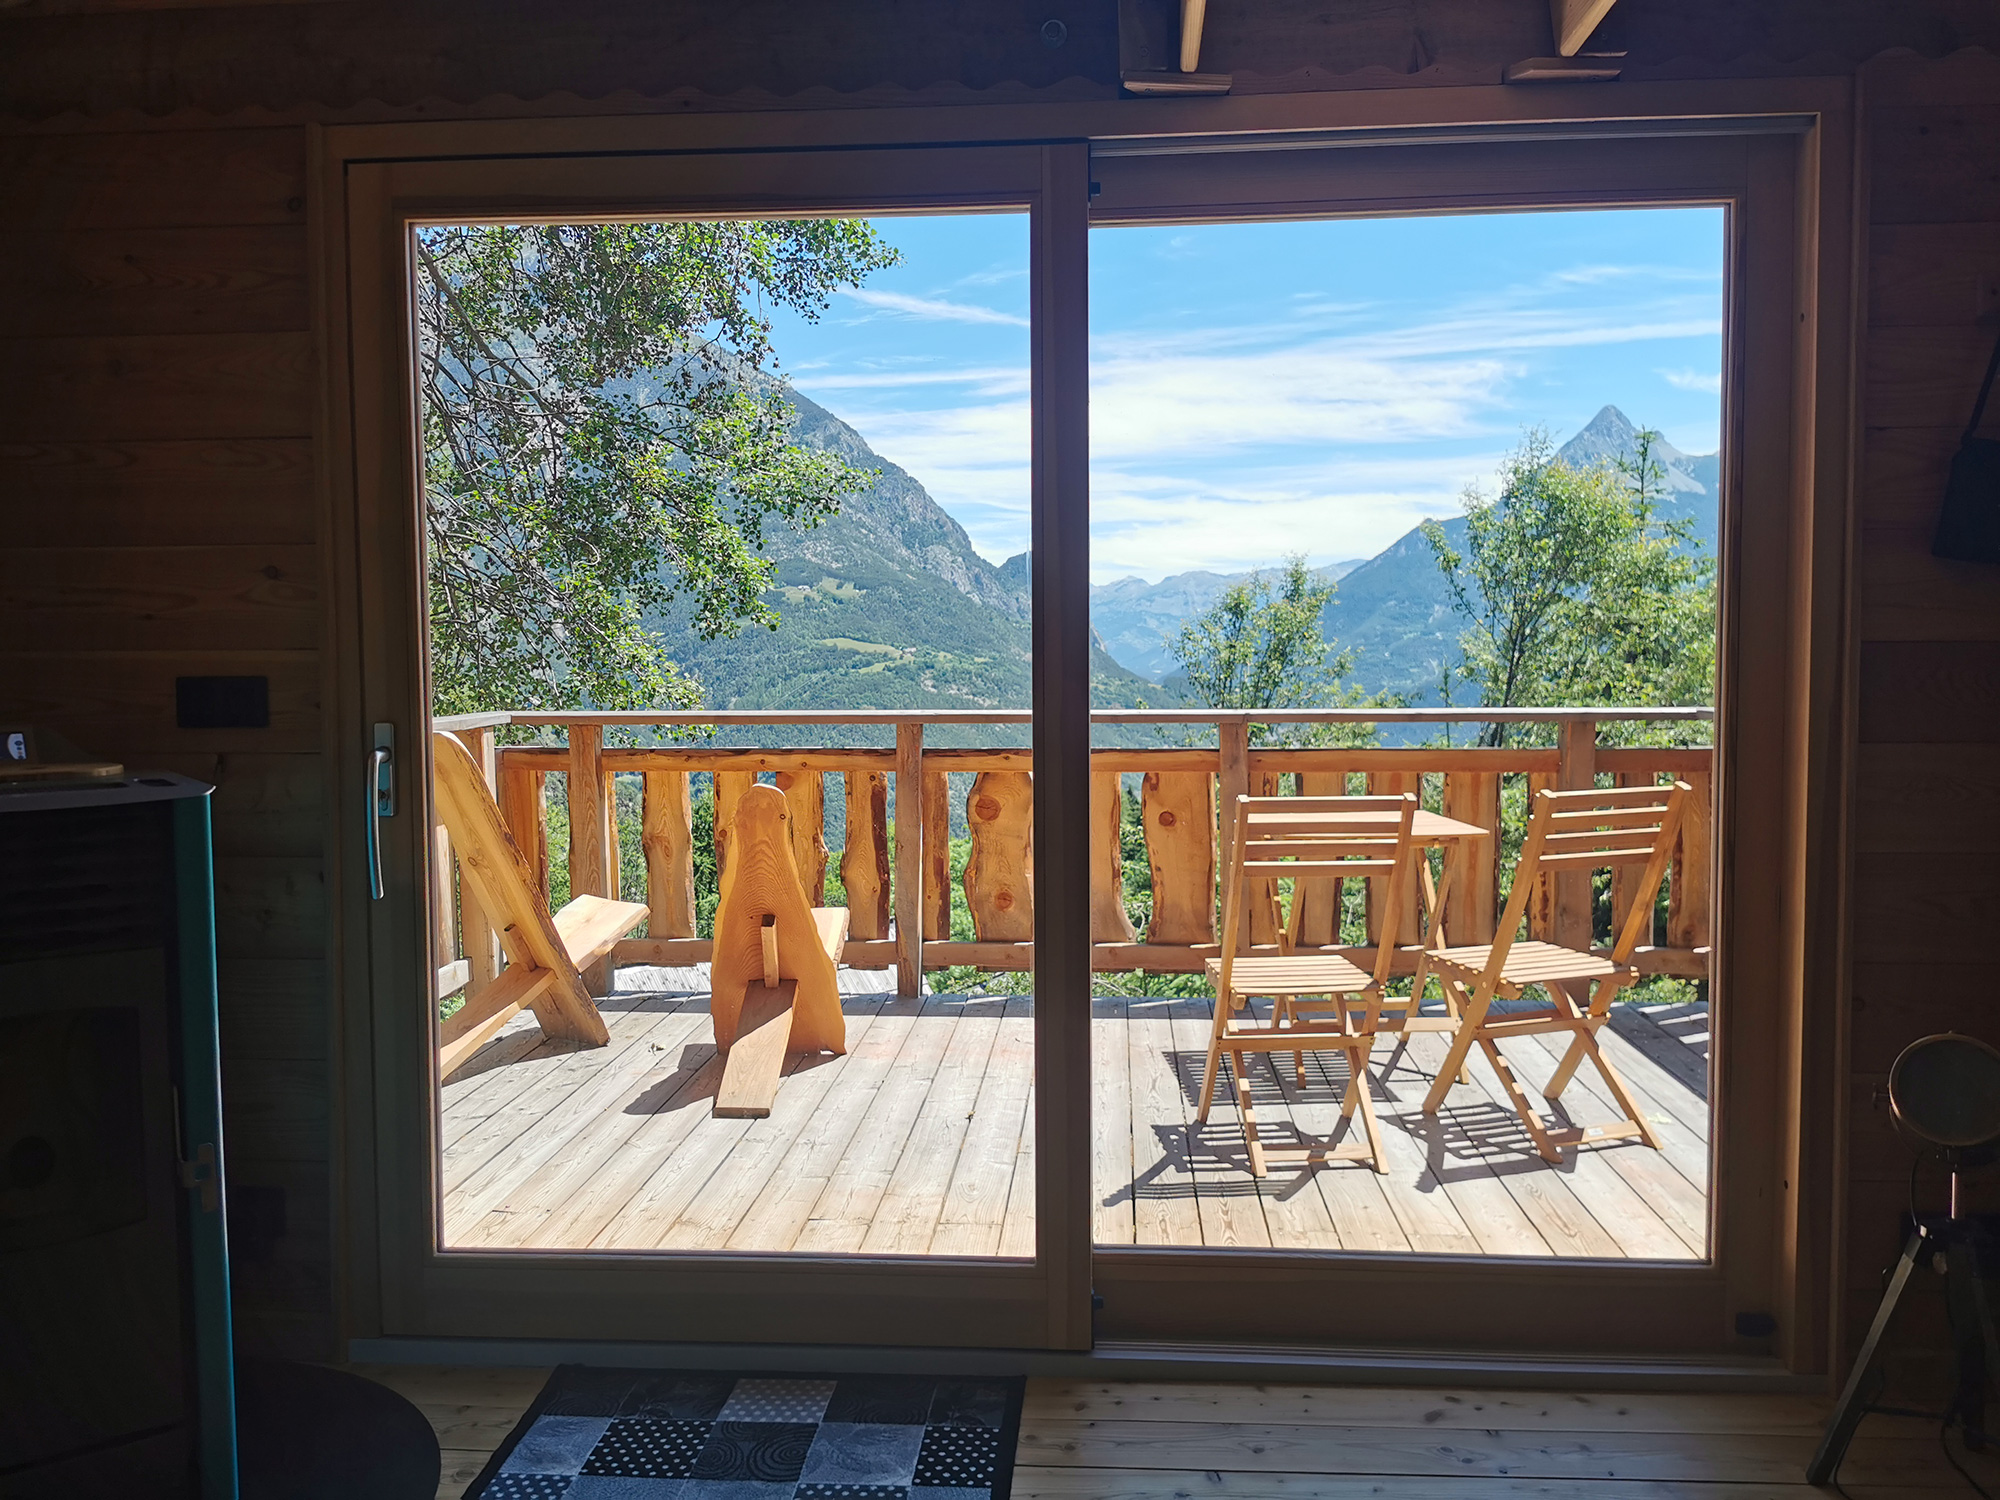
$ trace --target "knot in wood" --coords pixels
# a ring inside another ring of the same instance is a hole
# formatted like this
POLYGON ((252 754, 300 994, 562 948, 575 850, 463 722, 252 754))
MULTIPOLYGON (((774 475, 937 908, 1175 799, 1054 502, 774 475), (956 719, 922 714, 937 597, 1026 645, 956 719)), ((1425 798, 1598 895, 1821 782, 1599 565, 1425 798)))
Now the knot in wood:
POLYGON ((1015 902, 1014 894, 1010 890, 1002 889, 994 893, 992 899, 994 906, 1003 911, 1011 909, 1015 902))
POLYGON ((1158 815, 1158 824, 1163 827, 1174 827, 1177 822, 1176 814, 1170 810, 1162 810, 1158 815))
POLYGON ((972 805, 972 814, 983 821, 992 821, 998 818, 1001 812, 1001 806, 997 798, 988 795, 975 798, 972 805))

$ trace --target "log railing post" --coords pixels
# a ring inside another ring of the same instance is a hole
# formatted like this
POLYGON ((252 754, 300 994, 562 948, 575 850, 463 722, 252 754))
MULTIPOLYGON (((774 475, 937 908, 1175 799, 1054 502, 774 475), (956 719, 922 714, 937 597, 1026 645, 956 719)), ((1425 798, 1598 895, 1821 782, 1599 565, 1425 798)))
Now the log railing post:
MULTIPOLYGON (((569 858, 571 899, 581 895, 611 896, 607 807, 607 782, 602 763, 602 728, 596 725, 576 724, 570 725, 567 791, 570 829, 569 858)), ((594 997, 608 992, 612 966, 607 958, 590 966, 582 973, 587 987, 594 997)))
POLYGON ((920 776, 921 794, 921 851, 920 910, 924 940, 951 941, 951 860, 948 775, 943 769, 933 770, 927 756, 920 776))
POLYGON ((500 775, 500 808, 509 832, 526 859, 544 903, 549 899, 548 845, 545 806, 546 774, 530 766, 512 764, 503 766, 500 775))
POLYGON ((890 936, 889 914, 891 886, 886 812, 887 778, 882 771, 865 770, 844 772, 845 839, 839 866, 849 914, 850 939, 879 940, 890 936))
POLYGON ((1122 787, 1119 772, 1093 772, 1091 779, 1091 933, 1093 943, 1135 943, 1138 938, 1124 903, 1122 845, 1122 787))
MULTIPOLYGON (((1216 852, 1210 872, 1226 869, 1233 843, 1236 798, 1250 794, 1249 749, 1249 726, 1246 720, 1223 720, 1218 723, 1219 766, 1218 783, 1218 809, 1214 820, 1216 852)), ((1247 951, 1252 940, 1253 923, 1244 923, 1239 930, 1238 951, 1247 951)), ((1217 901, 1216 892, 1210 891, 1209 903, 1212 909, 1217 901)))
POLYGON ((922 890, 923 853, 922 766, 923 724, 904 722, 896 724, 896 755, 893 887, 898 988, 900 996, 915 996, 922 992, 923 895, 922 890))
POLYGON ((652 772, 644 772, 641 840, 647 872, 648 934, 650 938, 693 938, 696 933, 696 908, 692 853, 692 809, 689 773, 676 771, 652 772))
POLYGON ((1682 777, 1690 786, 1692 794, 1686 801, 1681 830, 1671 869, 1667 933, 1668 945, 1679 948, 1704 948, 1710 946, 1712 772, 1693 772, 1682 777))
MULTIPOLYGON (((466 993, 468 1000, 475 997, 498 976, 503 961, 497 933, 477 900, 461 900, 459 917, 463 950, 469 964, 469 979, 466 993)), ((477 728, 459 734, 478 767, 489 790, 499 802, 499 783, 497 773, 497 748, 492 728, 477 728)))
MULTIPOLYGON (((1560 873, 1554 880, 1551 941, 1567 948, 1587 949, 1593 946, 1593 885, 1590 871, 1560 873)), ((1581 719, 1563 722, 1560 729, 1558 787, 1559 791, 1588 790, 1596 785, 1596 721, 1581 719)))
MULTIPOLYGON (((1486 944, 1494 940, 1497 909, 1497 837, 1456 845, 1447 857, 1454 862, 1449 869, 1449 891, 1441 919, 1443 940, 1456 945, 1486 944)), ((1446 773, 1442 806, 1444 816, 1490 830, 1498 830, 1500 815, 1500 777, 1494 774, 1471 771, 1454 771, 1446 773)))

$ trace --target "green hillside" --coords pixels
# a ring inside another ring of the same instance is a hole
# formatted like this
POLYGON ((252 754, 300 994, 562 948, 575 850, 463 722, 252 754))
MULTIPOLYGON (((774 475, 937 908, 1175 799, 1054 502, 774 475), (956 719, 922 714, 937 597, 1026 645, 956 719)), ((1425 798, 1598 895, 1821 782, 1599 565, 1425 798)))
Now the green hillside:
MULTIPOLYGON (((678 661, 701 680, 708 705, 728 709, 841 708, 947 710, 1025 708, 1031 704, 1029 606, 1025 557, 996 567, 975 552, 966 533, 907 472, 874 452, 849 425, 795 392, 795 439, 880 472, 871 489, 844 502, 839 515, 809 533, 768 533, 762 554, 777 563, 775 586, 765 596, 781 620, 777 630, 750 629, 733 638, 705 642, 673 618, 654 621, 678 661)), ((1093 699, 1108 707, 1160 700, 1160 690, 1098 649, 1093 652, 1093 699)), ((799 736, 758 729, 761 742, 800 737, 827 743, 834 733, 818 726, 799 736)), ((953 731, 969 743, 992 735, 953 731)))

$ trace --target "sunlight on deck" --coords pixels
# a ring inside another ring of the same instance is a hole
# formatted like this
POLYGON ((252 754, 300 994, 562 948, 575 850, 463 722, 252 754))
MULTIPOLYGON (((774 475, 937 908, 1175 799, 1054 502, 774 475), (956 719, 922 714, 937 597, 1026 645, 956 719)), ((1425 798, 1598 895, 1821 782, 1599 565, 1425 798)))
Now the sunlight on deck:
MULTIPOLYGON (((770 1118, 712 1119, 716 1064, 700 970, 628 968, 602 1006, 613 1040, 600 1050, 544 1040, 529 1016, 517 1020, 444 1085, 441 1127, 446 1247, 1027 1256, 1033 1254, 1032 1005, 1029 997, 894 996, 890 974, 843 970, 849 1054, 791 1060, 770 1118)), ((1232 1105, 1220 1101, 1205 1127, 1193 1123, 1208 1025, 1207 1001, 1099 998, 1093 1016, 1095 1236, 1103 1244, 1688 1260, 1705 1253, 1708 1171, 1705 1010, 1620 1006, 1602 1045, 1641 1099, 1665 1150, 1625 1142, 1568 1152, 1561 1167, 1541 1162, 1481 1059, 1434 1120, 1419 1105, 1445 1045, 1435 1034, 1377 1044, 1373 1071, 1391 1170, 1276 1159, 1266 1180, 1252 1179, 1232 1105)), ((1323 1137, 1338 1126, 1343 1063, 1309 1053, 1302 1087, 1287 1054, 1262 1061, 1253 1088, 1266 1141, 1323 1137)), ((1608 1098, 1581 1075, 1563 1102, 1578 1125, 1613 1116, 1608 1098)), ((1556 1061, 1538 1037, 1505 1048, 1531 1087, 1556 1061)))

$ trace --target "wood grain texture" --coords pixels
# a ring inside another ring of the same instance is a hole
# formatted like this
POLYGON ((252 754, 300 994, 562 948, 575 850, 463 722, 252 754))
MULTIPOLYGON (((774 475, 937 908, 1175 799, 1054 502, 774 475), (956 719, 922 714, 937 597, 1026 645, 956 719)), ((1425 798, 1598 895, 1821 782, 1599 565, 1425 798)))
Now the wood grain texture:
POLYGON ((1960 432, 1969 419, 1994 341, 1994 330, 1973 326, 1969 320, 1955 326, 1881 327, 1868 331, 1864 368, 1866 415, 1871 426, 1910 428, 1937 426, 1960 432))
POLYGON ((887 814, 888 778, 882 771, 847 772, 843 778, 845 840, 839 867, 849 913, 850 935, 859 940, 886 939, 890 934, 890 906, 891 888, 887 814))
POLYGON ((794 861, 789 803, 775 787, 751 786, 745 790, 735 810, 729 862, 720 881, 714 955, 711 972, 714 1033, 718 1047, 734 1042, 746 987, 763 979, 763 917, 775 916, 780 977, 799 981, 790 1034, 792 1052, 846 1051, 834 962, 825 950, 794 861))
POLYGON ((921 865, 920 892, 922 931, 925 940, 945 940, 951 937, 950 825, 947 778, 942 774, 932 774, 927 771, 921 775, 921 865))
POLYGON ((776 772, 776 783, 787 802, 794 861, 804 885, 809 905, 823 905, 828 852, 824 837, 824 774, 816 770, 776 772))
POLYGON ((713 822, 718 874, 726 870, 733 844, 736 813, 743 796, 755 782, 750 772, 716 772, 711 782, 714 800, 713 822))
POLYGON ((1125 904, 1122 849, 1123 799, 1119 774, 1094 772, 1091 778, 1091 934, 1093 943, 1113 942, 1130 943, 1138 940, 1125 904))
POLYGON ((1869 524, 1862 531, 1855 578, 1860 632, 1869 641, 2000 640, 2000 590, 1992 565, 1933 557, 1930 551, 1936 517, 1926 516, 1906 525, 1869 524))
POLYGON ((1855 856, 1850 899, 1852 910, 1869 914, 1866 921, 1857 922, 1849 939, 1855 963, 1934 962, 1940 940, 1955 934, 1984 934, 2000 928, 2000 874, 1989 852, 1976 853, 1866 854, 1855 856))
POLYGON ((4 191, 14 225, 21 230, 64 231, 165 226, 304 225, 305 217, 306 142, 297 129, 272 128, 0 137, 0 191, 4 191))
POLYGON ((642 814, 642 844, 647 872, 648 936, 655 938, 694 937, 696 930, 695 882, 692 855, 692 816, 689 778, 685 772, 649 772, 644 775, 642 814))
MULTIPOLYGON (((854 992, 842 998, 851 1052, 785 1068, 768 1124, 719 1135, 701 1105, 718 1078, 703 999, 658 996, 609 1014, 613 1045, 584 1053, 540 1044, 524 1020, 491 1045, 494 1064, 446 1084, 443 1103, 444 1177, 449 1243, 481 1248, 652 1245, 691 1250, 1012 1254, 1032 1241, 1033 1189, 1022 1175, 1032 1143, 1033 999, 935 995, 907 1000, 854 992)), ((1536 1258, 1662 1254, 1685 1262, 1698 1252, 1663 1229, 1662 1212, 1692 1217, 1697 1245, 1706 1202, 1708 1108, 1679 1074, 1614 1026, 1602 1045, 1672 1136, 1660 1157, 1635 1145, 1590 1148, 1591 1163, 1545 1168, 1487 1090, 1458 1089, 1440 1127, 1421 1115, 1421 1081, 1443 1058, 1443 1038, 1426 1035, 1376 1057, 1389 1177, 1348 1162, 1312 1170, 1280 1161, 1262 1186, 1251 1180, 1227 1102, 1202 1130, 1188 1123, 1209 1023, 1204 1002, 1105 997, 1093 1002, 1093 1202, 1099 1243, 1528 1255, 1536 1258)), ((1255 1066, 1255 1101, 1267 1134, 1325 1136, 1338 1126, 1346 1072, 1337 1059, 1312 1056, 1305 1085, 1292 1083, 1289 1057, 1255 1066)), ((1581 1078, 1565 1097, 1580 1118, 1594 1120, 1608 1107, 1581 1078)), ((1554 1068, 1553 1051, 1515 1059, 1533 1079, 1554 1068)), ((1445 1425, 1480 1426, 1478 1412, 1445 1425)), ((1661 1031, 1659 1045, 1690 1050, 1661 1031)), ((762 991, 759 967, 745 993, 762 991)))
POLYGON ((314 364, 312 336, 302 333, 235 333, 11 339, 0 344, 0 441, 199 439, 302 437, 312 433, 314 364))
POLYGON ((323 744, 320 697, 321 681, 317 652, 236 650, 9 652, 0 642, 0 714, 27 722, 59 724, 68 738, 94 753, 130 763, 154 755, 211 752, 318 752, 323 744), (269 678, 271 722, 265 729, 181 729, 176 726, 176 678, 183 675, 257 675, 269 678))
POLYGON ((9 536, 17 546, 89 546, 312 545, 317 531, 311 496, 311 445, 305 438, 100 442, 0 441, 0 490, 19 502, 10 508, 9 536))
POLYGON ((1153 894, 1153 909, 1146 938, 1149 943, 1195 944, 1216 942, 1216 871, 1214 790, 1209 774, 1192 772, 1147 772, 1143 780, 1141 799, 1153 894))
MULTIPOLYGON (((1454 945, 1491 942, 1498 910, 1497 881, 1498 840, 1456 843, 1446 856, 1453 862, 1444 918, 1446 940, 1454 945)), ((1493 831, 1500 827, 1500 777, 1481 773, 1446 773, 1441 808, 1444 816, 1493 831)))
POLYGON ((1992 223, 1879 224, 1871 230, 1868 263, 1868 318, 1871 329, 1905 325, 1961 327, 2000 311, 2000 220, 1992 223))
POLYGON ((1854 847, 1858 853, 1970 853, 2000 848, 2000 755, 1970 755, 1966 746, 1954 744, 1891 744, 1864 744, 1857 751, 1854 803, 1854 847))
POLYGON ((1868 642, 1860 647, 1859 740, 1863 743, 1938 743, 1989 744, 2000 740, 2000 642, 1868 642))
POLYGON ((968 797, 966 813, 972 846, 964 874, 964 888, 978 941, 1027 942, 1034 938, 1033 850, 1033 777, 1021 772, 985 772, 976 777, 968 797))
POLYGON ((28 650, 264 648, 310 650, 318 644, 321 624, 318 551, 310 546, 211 546, 171 548, 110 546, 13 548, 0 553, 0 614, 7 618, 12 646, 28 650))
POLYGON ((1869 112, 1869 145, 1873 169, 1869 207, 1870 219, 1877 224, 2000 221, 2000 166, 1993 155, 1992 142, 2000 137, 2000 103, 1891 104, 1869 112))
POLYGON ((0 338, 304 330, 308 327, 307 250, 303 224, 190 228, 186 227, 32 233, 10 236, 0 246, 0 280, 20 293, 0 306, 0 338))

